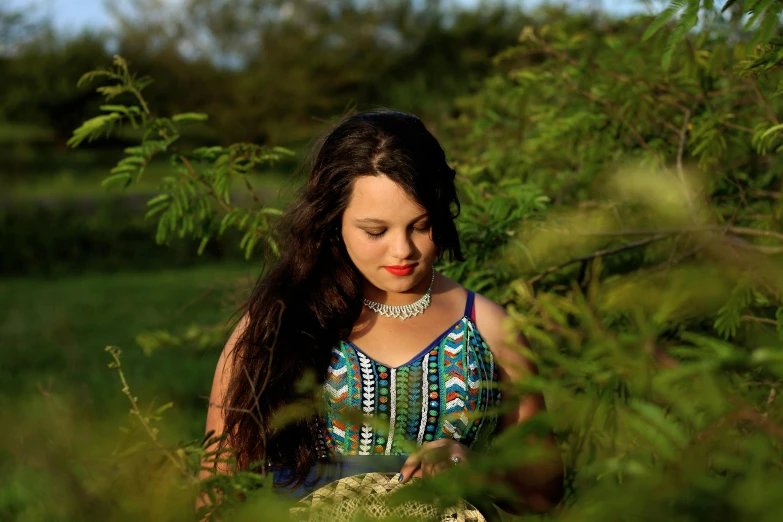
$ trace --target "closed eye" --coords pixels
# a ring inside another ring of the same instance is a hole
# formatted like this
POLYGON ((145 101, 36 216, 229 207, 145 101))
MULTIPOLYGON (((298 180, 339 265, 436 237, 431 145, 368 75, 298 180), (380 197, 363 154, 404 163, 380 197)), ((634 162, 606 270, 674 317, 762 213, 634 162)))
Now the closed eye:
MULTIPOLYGON (((372 239, 376 239, 380 238, 386 234, 387 230, 383 230, 374 232, 369 230, 363 229, 367 236, 372 239)), ((421 233, 429 233, 431 229, 431 225, 428 223, 424 223, 426 224, 410 227, 415 231, 421 233)))

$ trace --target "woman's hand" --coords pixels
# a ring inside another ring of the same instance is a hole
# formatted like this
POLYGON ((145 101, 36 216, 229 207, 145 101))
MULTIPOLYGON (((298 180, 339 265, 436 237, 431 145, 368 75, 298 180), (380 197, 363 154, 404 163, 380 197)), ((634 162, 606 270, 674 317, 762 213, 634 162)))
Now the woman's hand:
POLYGON ((443 438, 423 444, 416 452, 408 457, 401 470, 401 482, 405 483, 412 477, 428 477, 445 470, 455 465, 451 458, 458 457, 462 463, 470 459, 471 450, 467 446, 451 438, 443 438))

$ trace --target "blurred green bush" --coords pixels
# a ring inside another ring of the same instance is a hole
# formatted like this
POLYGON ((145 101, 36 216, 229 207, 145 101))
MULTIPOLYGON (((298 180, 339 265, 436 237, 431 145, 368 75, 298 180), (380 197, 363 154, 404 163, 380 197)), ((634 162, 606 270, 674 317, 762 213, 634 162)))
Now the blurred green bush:
POLYGON ((48 202, 40 199, 17 201, 0 207, 0 243, 3 253, 0 257, 0 277, 19 276, 59 276, 100 271, 155 270, 230 260, 243 260, 243 251, 238 247, 239 235, 230 233, 218 240, 209 243, 201 255, 196 254, 199 242, 195 239, 177 241, 168 246, 155 244, 156 221, 144 219, 145 193, 134 195, 110 195, 77 199, 50 198, 48 202))

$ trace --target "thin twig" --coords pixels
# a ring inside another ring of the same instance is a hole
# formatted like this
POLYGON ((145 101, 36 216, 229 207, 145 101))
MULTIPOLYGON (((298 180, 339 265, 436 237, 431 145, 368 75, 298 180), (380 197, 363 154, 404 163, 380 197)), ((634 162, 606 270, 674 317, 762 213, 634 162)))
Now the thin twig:
POLYGON ((664 121, 660 123, 679 135, 680 130, 679 128, 667 121, 664 121))
POLYGON ((673 235, 691 232, 710 231, 721 232, 725 233, 728 232, 738 235, 765 237, 772 238, 783 241, 783 234, 777 232, 761 230, 745 227, 710 225, 700 226, 677 228, 667 228, 648 230, 641 229, 637 230, 628 229, 624 230, 593 232, 579 232, 563 231, 563 233, 587 236, 608 237, 623 236, 666 235, 673 235))
POLYGON ((254 189, 251 184, 247 175, 242 175, 242 177, 245 183, 245 185, 247 189, 250 193, 255 204, 261 207, 261 203, 254 189))
MULTIPOLYGON (((262 470, 263 476, 266 476, 267 467, 267 440, 265 427, 264 427, 259 417, 257 421, 259 425, 259 434, 261 439, 262 451, 261 459, 264 463, 262 470)), ((250 386, 255 405, 256 410, 260 416, 262 409, 261 411, 259 400, 259 395, 256 390, 254 381, 249 374, 246 365, 241 365, 250 386)), ((267 375, 269 375, 271 367, 271 362, 273 351, 270 351, 269 358, 269 364, 267 370, 267 375)), ((266 383, 265 381, 264 386, 265 388, 266 383)))
POLYGON ((777 321, 772 319, 767 318, 763 318, 749 315, 744 315, 740 317, 744 321, 761 323, 766 324, 777 325, 777 321))
POLYGON ((574 258, 568 260, 555 266, 550 267, 526 281, 531 286, 547 275, 571 264, 592 259, 597 257, 616 254, 622 251, 640 247, 665 238, 669 237, 668 233, 655 236, 617 247, 613 248, 600 250, 587 255, 574 258))
POLYGON ((768 118, 776 124, 780 123, 775 113, 773 108, 766 98, 762 94, 755 79, 750 79, 751 86, 758 99, 764 106, 766 110, 768 118))
POLYGON ((680 184, 685 195, 688 203, 693 223, 697 223, 698 219, 694 205, 690 194, 690 190, 685 178, 683 166, 683 157, 685 144, 687 136, 688 126, 691 114, 691 109, 685 109, 684 114, 684 121, 679 133, 679 142, 678 151, 676 159, 676 164, 678 176, 680 180, 680 184))
POLYGON ((757 196, 768 197, 776 199, 780 199, 781 197, 781 192, 774 191, 770 191, 758 189, 754 189, 756 190, 753 190, 753 194, 757 196))
POLYGON ((755 134, 756 131, 753 129, 745 126, 739 125, 724 121, 721 121, 720 124, 730 128, 732 128, 743 131, 748 133, 755 134))
POLYGON ((695 255, 702 251, 705 248, 702 246, 698 246, 674 258, 671 258, 665 262, 659 264, 653 267, 648 272, 653 273, 663 270, 667 271, 671 269, 672 267, 677 265, 686 259, 695 255))
POLYGON ((217 202, 225 211, 229 213, 233 211, 233 208, 223 201, 221 197, 217 193, 212 185, 205 180, 192 165, 188 158, 181 154, 176 156, 178 157, 186 167, 189 175, 203 184, 207 187, 210 193, 217 202))
MULTIPOLYGON (((689 227, 674 229, 664 229, 647 231, 643 230, 626 230, 588 233, 576 232, 577 235, 594 236, 604 236, 608 237, 619 236, 650 235, 650 237, 615 248, 600 250, 587 255, 570 259, 558 265, 550 267, 534 276, 526 282, 531 285, 535 283, 547 275, 571 264, 587 260, 604 255, 611 255, 629 249, 635 248, 675 235, 679 235, 687 232, 704 231, 719 231, 723 233, 730 232, 741 235, 772 237, 783 241, 783 234, 769 231, 764 231, 743 227, 700 226, 702 227, 689 227)), ((752 249, 767 254, 783 253, 783 246, 777 247, 762 245, 756 245, 737 239, 732 244, 743 248, 752 249)), ((701 249, 697 249, 683 257, 683 258, 694 254, 701 249)), ((563 231, 567 234, 572 232, 563 231)), ((682 261, 678 258, 677 262, 682 261)))
MULTIPOLYGON (((251 184, 246 174, 240 174, 244 182, 247 189, 250 193, 254 202, 260 206, 261 204, 254 189, 251 184)), ((234 164, 236 160, 240 157, 234 150, 231 155, 228 162, 228 169, 230 173, 234 173, 234 164)))
POLYGON ((122 391, 128 398, 132 405, 131 412, 136 415, 144 429, 152 441, 163 453, 170 462, 186 477, 193 480, 193 477, 189 474, 187 470, 158 439, 156 434, 149 425, 139 407, 136 399, 131 392, 122 368, 119 356, 119 351, 114 347, 108 347, 107 349, 114 359, 115 367, 122 383, 122 391))
POLYGON ((175 316, 179 314, 186 309, 198 302, 202 300, 216 289, 218 283, 214 283, 198 296, 186 302, 174 311, 175 316))
POLYGON ((743 235, 764 237, 768 237, 777 239, 783 241, 783 234, 771 231, 761 230, 745 227, 737 227, 733 226, 731 227, 727 227, 727 230, 735 234, 739 235, 743 235))

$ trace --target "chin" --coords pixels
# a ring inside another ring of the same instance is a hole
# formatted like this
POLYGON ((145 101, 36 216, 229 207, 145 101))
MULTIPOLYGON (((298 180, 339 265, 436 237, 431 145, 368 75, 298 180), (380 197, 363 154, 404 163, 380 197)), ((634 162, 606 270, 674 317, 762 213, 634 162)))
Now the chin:
POLYGON ((413 273, 407 276, 396 276, 388 274, 383 288, 382 289, 389 292, 403 293, 411 290, 425 278, 425 275, 413 273), (390 280, 387 278, 394 278, 390 280))
POLYGON ((413 288, 416 285, 410 281, 399 281, 399 282, 387 284, 378 287, 382 290, 386 292, 401 293, 407 292, 413 288))

